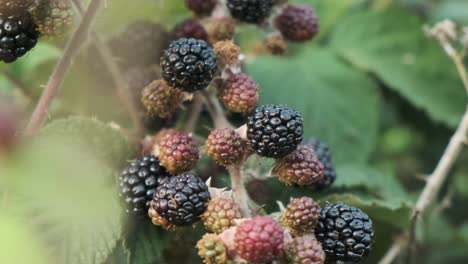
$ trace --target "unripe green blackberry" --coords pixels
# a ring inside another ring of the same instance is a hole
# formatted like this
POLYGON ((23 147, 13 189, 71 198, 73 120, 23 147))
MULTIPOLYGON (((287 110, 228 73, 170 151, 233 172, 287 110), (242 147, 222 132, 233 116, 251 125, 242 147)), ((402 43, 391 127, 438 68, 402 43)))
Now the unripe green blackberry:
POLYGON ((221 94, 220 96, 225 106, 230 110, 234 112, 242 113, 251 111, 256 105, 258 101, 259 97, 259 86, 257 82, 250 76, 244 73, 237 73, 231 75, 224 81, 221 94))
POLYGON ((37 30, 37 27, 32 18, 29 12, 11 16, 0 16, 0 60, 9 63, 13 62, 20 57, 24 55, 36 45, 40 34, 37 30))
POLYGON ((148 114, 162 118, 170 118, 177 110, 182 102, 183 98, 182 92, 178 89, 170 87, 164 80, 155 80, 143 89, 142 94, 142 103, 146 110, 148 114))
POLYGON ((193 11, 196 15, 201 16, 207 16, 211 14, 215 8, 218 3, 218 0, 185 0, 185 4, 187 8, 193 11))
POLYGON ((227 0, 227 6, 232 16, 237 19, 246 23, 259 24, 265 21, 270 15, 272 11, 273 7, 275 3, 275 0, 227 0))
POLYGON ((194 19, 188 19, 177 25, 174 29, 174 34, 176 38, 193 38, 208 41, 208 34, 205 28, 204 27, 198 20, 194 19))
POLYGON ((295 4, 288 4, 282 11, 280 15, 276 17, 275 22, 276 27, 283 35, 287 39, 291 41, 301 42, 309 40, 313 38, 318 32, 318 19, 314 9, 307 5, 295 4))
POLYGON ((307 233, 312 233, 318 221, 320 214, 321 208, 312 198, 304 197, 292 199, 287 206, 286 210, 282 213, 281 218, 281 223, 289 229, 291 234, 295 236, 300 235, 307 233))
POLYGON ((272 173, 278 176, 280 181, 281 181, 288 185, 309 186, 319 182, 323 179, 324 168, 322 163, 319 160, 317 156, 310 146, 300 145, 292 153, 281 159, 277 160, 273 168, 272 173))
POLYGON ((25 12, 34 5, 35 1, 36 0, 0 0, 0 16, 6 15, 7 16, 13 15, 17 15, 25 12))
POLYGON ((309 234, 295 238, 286 245, 285 250, 286 256, 290 264, 324 264, 325 260, 325 254, 320 243, 314 236, 309 234))
POLYGON ((165 219, 169 224, 177 226, 184 226, 191 225, 200 220, 207 207, 208 203, 211 198, 208 187, 199 177, 189 174, 184 174, 176 176, 168 177, 163 179, 157 188, 154 194, 151 206, 156 211, 158 215, 165 219))
POLYGON ((226 248, 223 242, 217 235, 213 234, 205 234, 197 243, 198 254, 202 259, 204 264, 227 264, 228 260, 227 251, 226 253, 226 248))
POLYGON ((159 158, 162 164, 169 172, 173 174, 177 174, 188 171, 194 168, 199 159, 199 152, 198 147, 196 143, 192 137, 188 134, 184 132, 178 132, 172 133, 169 136, 162 140, 158 147, 159 147, 159 158))
POLYGON ((320 161, 324 166, 324 175, 322 180, 310 186, 318 190, 322 190, 330 188, 336 179, 337 175, 332 159, 331 152, 328 145, 324 142, 317 139, 311 139, 306 142, 307 145, 311 146, 320 161))
POLYGON ((187 92, 192 92, 204 89, 210 84, 217 70, 216 58, 212 50, 205 41, 191 38, 190 39, 180 38, 180 39, 173 41, 165 51, 161 61, 162 74, 164 78, 170 86, 181 89, 187 92))
POLYGON ((209 202, 206 210, 203 217, 203 221, 206 228, 212 232, 219 234, 231 227, 236 225, 235 220, 241 219, 242 217, 239 205, 231 198, 219 196, 214 198, 209 202))
POLYGON ((303 121, 301 113, 286 106, 282 105, 264 105, 256 108, 255 112, 248 117, 247 128, 247 135, 251 148, 260 156, 275 158, 282 158, 294 151, 302 141, 303 137, 303 121))
POLYGON ((234 130, 227 128, 222 129, 217 129, 211 132, 207 140, 206 145, 206 151, 209 157, 221 165, 226 166, 236 165, 240 163, 242 159, 246 149, 246 145, 243 139, 234 130))
POLYGON ((326 263, 347 262, 358 263, 365 259, 370 253, 373 241, 374 235, 373 223, 369 216, 359 209, 340 202, 335 204, 329 204, 322 209, 320 218, 315 231, 316 238, 322 243, 323 249, 326 255, 326 263))
POLYGON ((151 200, 157 187, 163 178, 169 176, 165 168, 161 166, 159 160, 153 156, 144 156, 142 159, 131 161, 129 166, 123 171, 120 177, 120 195, 123 199, 126 205, 126 212, 133 215, 139 216, 143 216, 147 215, 151 200))
POLYGON ((33 14, 34 19, 38 26, 38 30, 42 35, 51 37, 56 36, 60 36, 66 33, 70 28, 73 22, 73 14, 72 5, 70 0, 40 0, 38 6, 34 9, 33 14))

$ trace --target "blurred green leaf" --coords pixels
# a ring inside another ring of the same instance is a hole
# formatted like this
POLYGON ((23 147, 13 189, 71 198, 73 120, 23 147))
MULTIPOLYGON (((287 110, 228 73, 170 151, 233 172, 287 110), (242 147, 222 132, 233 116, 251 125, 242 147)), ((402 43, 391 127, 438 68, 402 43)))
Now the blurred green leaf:
POLYGON ((459 228, 458 233, 461 239, 468 245, 468 223, 467 223, 463 225, 459 228))
POLYGON ((464 23, 464 24, 468 23, 468 1, 464 0, 446 0, 444 1, 440 1, 432 8, 431 17, 431 21, 437 22, 446 19, 451 19, 455 20, 460 23, 464 23))
POLYGON ((40 69, 40 66, 45 63, 53 60, 57 60, 62 54, 62 51, 58 48, 49 43, 45 42, 39 42, 34 48, 23 57, 19 59, 14 63, 12 64, 12 68, 14 72, 19 78, 23 79, 25 75, 29 74, 35 70, 40 69))
POLYGON ((336 52, 354 64, 377 75, 385 83, 405 97, 415 105, 425 110, 434 120, 442 122, 453 127, 458 123, 465 108, 466 98, 464 90, 453 65, 435 41, 426 37, 423 32, 423 24, 417 16, 406 11, 398 9, 390 9, 379 11, 367 11, 354 14, 342 20, 333 35, 331 45, 336 52))
POLYGON ((33 236, 33 233, 28 226, 17 218, 7 214, 2 210, 0 217, 0 259, 0 263, 16 263, 21 264, 25 263, 44 264, 48 264, 50 263, 44 250, 36 237, 33 236))
POLYGON ((337 163, 356 162, 366 161, 374 148, 376 140, 378 114, 379 110, 379 99, 375 85, 370 79, 339 61, 332 53, 326 50, 317 48, 308 48, 296 57, 260 57, 248 66, 248 72, 254 76, 261 86, 261 104, 286 104, 302 112, 304 119, 305 135, 317 137, 328 142, 333 150, 334 158, 337 163))
POLYGON ((132 253, 131 256, 130 263, 141 264, 164 263, 163 258, 163 251, 168 248, 169 244, 168 232, 163 230, 159 227, 152 225, 151 223, 145 222, 136 229, 135 232, 129 240, 130 249, 132 253))

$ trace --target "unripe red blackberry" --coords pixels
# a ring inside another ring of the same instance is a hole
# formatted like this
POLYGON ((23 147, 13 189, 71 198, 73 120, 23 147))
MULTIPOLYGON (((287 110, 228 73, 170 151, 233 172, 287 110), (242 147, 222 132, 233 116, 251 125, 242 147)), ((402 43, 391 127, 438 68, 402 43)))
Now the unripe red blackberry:
POLYGON ((307 145, 311 146, 320 161, 324 166, 324 176, 322 180, 310 186, 318 190, 322 190, 330 188, 333 183, 336 179, 337 175, 332 159, 331 152, 328 145, 324 142, 317 139, 311 139, 306 142, 307 145))
POLYGON ((27 11, 28 9, 34 5, 35 1, 36 0, 0 0, 0 15, 17 15, 27 11))
POLYGON ((108 45, 111 47, 113 55, 117 58, 120 66, 123 69, 131 67, 144 67, 157 64, 158 65, 165 49, 169 43, 172 37, 161 24, 159 24, 147 21, 138 21, 131 24, 123 31, 108 41, 108 45))
POLYGON ((303 196, 305 197, 292 199, 287 206, 286 210, 282 213, 281 217, 281 221, 285 226, 289 228, 291 234, 295 236, 300 235, 307 233, 312 233, 317 223, 320 216, 321 207, 311 198, 303 196))
POLYGON ((307 5, 295 4, 288 4, 282 11, 280 15, 277 16, 275 20, 275 24, 277 28, 283 35, 287 39, 291 41, 295 41, 300 42, 309 40, 313 38, 318 32, 318 19, 314 9, 307 5))
POLYGON ((211 199, 208 187, 199 177, 189 174, 180 175, 164 178, 155 191, 151 205, 158 215, 165 219, 169 224, 177 226, 184 226, 191 225, 200 220, 207 207, 209 200, 211 199))
POLYGON ((185 0, 185 4, 187 8, 194 12, 196 15, 201 16, 207 16, 211 14, 215 8, 218 3, 218 0, 185 0))
POLYGON ((232 16, 237 19, 246 23, 259 24, 265 21, 270 15, 272 11, 273 7, 275 3, 275 0, 227 0, 227 6, 232 16))
POLYGON ((247 135, 251 148, 260 156, 275 158, 281 158, 287 155, 296 149, 298 145, 302 142, 303 134, 302 115, 297 111, 283 105, 264 105, 256 108, 255 112, 248 117, 247 128, 247 135))
POLYGON ((206 41, 208 41, 208 34, 205 28, 204 27, 198 20, 194 19, 188 19, 177 25, 174 29, 174 34, 176 38, 191 38, 200 39, 206 41))
POLYGON ((3 61, 7 63, 11 63, 20 57, 24 55, 36 45, 40 34, 37 30, 37 27, 32 18, 29 12, 28 12, 12 16, 0 16, 0 61, 3 61))
POLYGON ((309 234, 295 238, 286 245, 285 250, 286 256, 290 264, 325 264, 325 254, 320 243, 314 236, 309 234))
POLYGON ((216 234, 206 234, 198 241, 196 246, 198 250, 198 254, 202 259, 204 264, 227 264, 228 260, 227 251, 226 253, 226 248, 223 242, 216 234))
POLYGON ((196 143, 192 137, 188 134, 184 132, 176 132, 162 140, 158 147, 159 147, 159 158, 162 164, 169 172, 173 174, 177 174, 191 170, 195 166, 199 159, 199 152, 198 147, 196 143))
POLYGON ((280 225, 269 216, 258 216, 243 222, 237 228, 234 238, 235 249, 241 258, 251 263, 269 263, 279 257, 282 252, 284 244, 284 231, 280 225))
POLYGON ((161 166, 159 160, 153 156, 144 156, 142 159, 131 161, 128 167, 124 169, 120 177, 120 195, 123 199, 126 205, 126 212, 133 215, 140 216, 145 216, 148 212, 151 200, 157 187, 163 178, 169 176, 165 168, 161 166))
POLYGON ((16 136, 15 136, 17 128, 17 125, 12 114, 9 112, 0 110, 0 153, 6 150, 10 150, 14 145, 16 141, 16 136))
POLYGON ((225 166, 235 165, 240 163, 242 159, 246 149, 246 145, 243 139, 234 130, 227 128, 217 129, 211 132, 207 140, 206 145, 206 151, 209 157, 211 158, 219 164, 225 166))
POLYGON ((239 64, 240 47, 233 43, 232 40, 226 40, 224 41, 220 41, 215 43, 213 47, 214 53, 215 53, 218 60, 221 65, 235 65, 239 64))
POLYGON ((207 29, 209 40, 211 43, 215 43, 221 41, 228 40, 232 40, 234 36, 235 32, 235 23, 233 19, 229 17, 223 17, 221 18, 215 18, 208 22, 207 29))
POLYGON ((315 234, 317 238, 322 244, 323 249, 326 255, 326 259, 327 263, 349 262, 358 263, 365 259, 371 251, 374 235, 373 223, 369 216, 359 209, 342 203, 330 204, 324 207, 321 212, 321 216, 315 230, 315 234))
POLYGON ((155 134, 152 138, 152 143, 154 146, 158 146, 163 140, 178 132, 176 129, 170 128, 163 128, 155 134))
POLYGON ((162 73, 163 77, 170 86, 181 89, 187 92, 192 92, 204 89, 210 84, 217 70, 216 58, 213 51, 204 40, 191 39, 181 38, 172 42, 164 52, 161 62, 162 73))
POLYGON ((256 105, 258 101, 259 97, 259 86, 257 82, 250 76, 244 73, 238 73, 230 75, 224 82, 220 96, 225 106, 231 111, 240 113, 247 112, 251 111, 256 105))
POLYGON ((129 91, 131 95, 131 98, 135 104, 143 114, 145 111, 144 107, 141 101, 142 93, 143 89, 149 85, 153 81, 161 78, 160 69, 158 65, 154 65, 146 67, 135 67, 131 68, 124 72, 124 78, 126 82, 126 86, 129 91))
POLYGON ((33 14, 34 19, 38 26, 38 30, 42 35, 51 37, 54 36, 58 36, 62 35, 67 32, 70 28, 73 22, 73 14, 72 5, 70 0, 40 0, 38 6, 34 9, 33 14))
POLYGON ((278 175, 280 181, 281 181, 288 185, 308 186, 321 181, 323 178, 324 169, 323 164, 319 161, 317 156, 310 146, 300 145, 292 153, 281 159, 277 160, 272 171, 273 174, 278 175))
POLYGON ((170 87, 164 80, 155 80, 143 89, 142 94, 142 103, 146 110, 148 114, 162 118, 170 118, 177 110, 182 102, 183 98, 182 92, 178 89, 170 87))
POLYGON ((219 234, 231 227, 235 225, 235 220, 241 219, 242 217, 239 205, 231 198, 220 196, 214 198, 209 202, 206 210, 203 217, 203 221, 206 228, 212 232, 219 234))

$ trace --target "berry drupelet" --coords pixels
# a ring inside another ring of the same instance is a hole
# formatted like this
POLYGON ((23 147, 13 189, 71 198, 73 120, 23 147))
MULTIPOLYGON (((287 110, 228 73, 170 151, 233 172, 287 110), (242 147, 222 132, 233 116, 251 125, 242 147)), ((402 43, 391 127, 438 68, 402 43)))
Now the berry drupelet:
POLYGON ((273 7, 275 3, 275 0, 227 0, 227 6, 232 16, 233 17, 243 22, 255 24, 259 24, 265 21, 270 15, 272 11, 273 7))
POLYGON ((370 253, 374 235, 373 224, 369 216, 359 209, 340 203, 326 205, 322 210, 320 218, 315 231, 316 238, 321 242, 326 255, 326 259, 327 263, 335 263, 339 261, 357 263, 366 258, 370 253))
POLYGON ((163 166, 161 166, 159 160, 153 156, 144 156, 142 159, 131 161, 129 166, 123 171, 120 177, 120 195, 126 204, 126 209, 127 213, 140 216, 146 216, 152 198, 155 191, 161 180, 169 175, 163 166))
POLYGON ((191 174, 183 174, 176 176, 168 177, 163 179, 154 194, 153 200, 151 204, 153 210, 170 224, 177 226, 185 226, 193 224, 200 220, 207 207, 211 197, 207 185, 198 177, 191 174))
POLYGON ((163 77, 169 85, 175 88, 178 88, 187 92, 192 92, 206 88, 212 80, 217 70, 216 58, 213 51, 205 41, 191 38, 181 38, 174 41, 170 44, 169 48, 164 51, 164 55, 161 59, 161 65, 163 77))
POLYGON ((9 63, 13 62, 20 57, 24 55, 36 45, 40 34, 38 32, 30 14, 26 12, 22 14, 13 16, 0 16, 0 60, 9 63))
POLYGON ((256 151, 259 156, 274 158, 282 158, 294 151, 301 142, 303 138, 303 123, 302 115, 297 111, 283 105, 265 105, 258 107, 252 115, 248 117, 247 128, 247 135, 251 148, 256 151))

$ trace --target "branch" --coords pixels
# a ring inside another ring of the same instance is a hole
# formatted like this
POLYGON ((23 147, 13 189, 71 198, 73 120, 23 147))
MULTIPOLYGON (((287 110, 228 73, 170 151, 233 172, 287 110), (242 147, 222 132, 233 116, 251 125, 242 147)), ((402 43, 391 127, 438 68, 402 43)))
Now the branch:
POLYGON ((243 217, 246 218, 250 218, 251 216, 251 212, 249 208, 249 197, 246 189, 245 188, 245 184, 243 178, 241 174, 241 170, 240 166, 232 166, 229 170, 232 188, 235 201, 237 202, 240 208, 243 217))
MULTIPOLYGON (((111 51, 105 43, 102 40, 96 32, 97 31, 91 30, 91 37, 94 45, 97 51, 103 60, 104 65, 108 70, 111 75, 114 84, 117 89, 117 93, 120 100, 124 105, 127 109, 130 114, 133 123, 138 132, 143 128, 142 122, 140 117, 139 112, 137 107, 132 99, 131 93, 126 85, 127 82, 123 79, 123 75, 120 70, 114 59, 111 51)), ((73 4, 74 4, 79 14, 83 16, 84 14, 84 10, 82 4, 79 0, 73 0, 73 4)))
POLYGON ((25 133, 27 135, 31 135, 35 134, 49 113, 51 103, 57 94, 60 87, 71 65, 73 60, 79 52, 80 49, 87 38, 89 29, 93 22, 99 7, 101 4, 102 0, 91 0, 87 10, 82 19, 78 27, 67 44, 62 58, 58 62, 43 92, 26 128, 25 133))
POLYGON ((186 132, 194 132, 196 126, 200 117, 200 115, 203 109, 203 103, 204 105, 203 99, 199 94, 195 94, 192 106, 190 111, 191 111, 190 115, 187 122, 185 129, 186 132))

